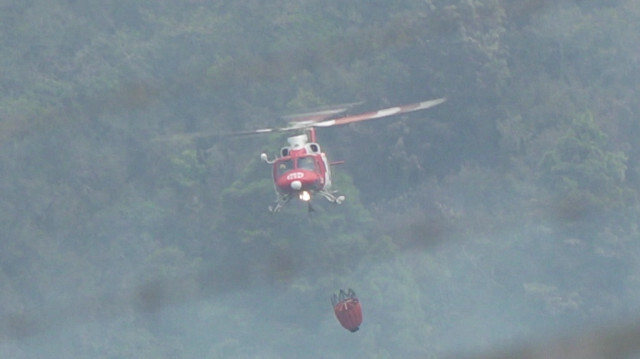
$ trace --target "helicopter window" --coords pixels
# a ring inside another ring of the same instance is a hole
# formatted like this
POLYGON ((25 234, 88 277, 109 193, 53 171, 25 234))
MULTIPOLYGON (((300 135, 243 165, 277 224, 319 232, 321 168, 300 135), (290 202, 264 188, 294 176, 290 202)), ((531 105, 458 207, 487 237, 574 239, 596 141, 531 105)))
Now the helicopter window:
POLYGON ((315 170, 315 161, 313 157, 311 156, 306 156, 308 157, 303 157, 298 159, 298 168, 301 169, 311 170, 315 170))
POLYGON ((291 159, 281 161, 277 166, 278 170, 278 175, 281 175, 289 170, 293 168, 293 160, 291 159))

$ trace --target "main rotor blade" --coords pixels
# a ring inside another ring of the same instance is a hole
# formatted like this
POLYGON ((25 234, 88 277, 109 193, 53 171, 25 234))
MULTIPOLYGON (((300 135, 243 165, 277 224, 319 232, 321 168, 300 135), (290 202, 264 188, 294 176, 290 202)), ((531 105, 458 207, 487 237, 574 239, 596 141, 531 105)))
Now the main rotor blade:
POLYGON ((446 101, 446 98, 440 98, 438 99, 424 101, 419 103, 401 106, 393 107, 363 114, 344 117, 338 119, 328 120, 316 123, 312 126, 321 127, 327 127, 352 123, 362 121, 376 119, 404 113, 406 113, 431 108, 446 101))
POLYGON ((310 110, 304 113, 300 113, 283 116, 283 118, 291 123, 299 122, 310 123, 314 123, 322 121, 328 118, 333 117, 348 110, 353 107, 361 104, 364 102, 353 102, 355 103, 350 103, 335 105, 324 106, 322 107, 310 110))
POLYGON ((360 103, 340 105, 336 108, 322 111, 312 112, 304 114, 292 115, 292 117, 299 118, 307 117, 305 121, 291 122, 289 127, 273 128, 266 128, 255 130, 233 132, 223 133, 210 131, 202 132, 177 134, 166 136, 161 136, 152 141, 188 141, 207 138, 210 139, 228 137, 245 136, 278 132, 283 132, 307 129, 313 127, 327 127, 347 124, 362 121, 369 120, 431 108, 446 101, 446 97, 408 105, 393 107, 372 112, 317 122, 313 117, 330 116, 341 110, 360 103))
POLYGON ((153 142, 187 142, 199 139, 219 139, 227 137, 234 137, 255 135, 290 130, 285 128, 279 129, 266 128, 263 129, 247 131, 227 132, 222 132, 206 131, 190 133, 181 133, 157 137, 151 140, 153 142))

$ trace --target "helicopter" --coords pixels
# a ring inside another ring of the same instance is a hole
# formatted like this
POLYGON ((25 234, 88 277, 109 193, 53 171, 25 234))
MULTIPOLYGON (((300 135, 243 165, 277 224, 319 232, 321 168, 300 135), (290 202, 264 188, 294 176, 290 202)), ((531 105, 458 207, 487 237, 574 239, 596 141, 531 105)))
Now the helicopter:
POLYGON ((276 196, 275 202, 267 208, 272 213, 279 212, 290 200, 296 197, 302 201, 308 203, 308 210, 312 213, 311 199, 316 195, 323 197, 331 203, 340 204, 344 202, 345 196, 333 189, 332 184, 331 167, 345 162, 341 161, 330 162, 318 143, 316 135, 316 128, 323 128, 376 119, 430 108, 445 102, 447 98, 438 98, 407 105, 392 107, 356 115, 334 118, 355 104, 342 105, 331 108, 313 112, 287 116, 284 118, 290 121, 288 127, 278 128, 267 128, 237 133, 242 135, 253 134, 264 134, 278 132, 298 132, 287 138, 287 145, 282 147, 278 155, 271 159, 265 152, 260 155, 261 160, 272 166, 272 174, 276 196))

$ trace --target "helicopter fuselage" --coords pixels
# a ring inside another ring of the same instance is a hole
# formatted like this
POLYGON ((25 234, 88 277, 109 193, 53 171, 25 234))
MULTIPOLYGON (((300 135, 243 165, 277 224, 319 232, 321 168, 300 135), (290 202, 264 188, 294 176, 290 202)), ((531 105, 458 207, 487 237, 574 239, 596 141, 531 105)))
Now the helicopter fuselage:
MULTIPOLYGON (((276 190, 279 194, 287 196, 298 196, 302 199, 308 201, 311 194, 318 192, 330 187, 331 183, 331 176, 329 164, 325 153, 322 152, 319 145, 314 141, 310 141, 306 133, 302 135, 294 136, 288 138, 289 145, 282 148, 280 152, 280 156, 273 162, 273 179, 276 190)), ((312 140, 315 136, 311 133, 312 140)))

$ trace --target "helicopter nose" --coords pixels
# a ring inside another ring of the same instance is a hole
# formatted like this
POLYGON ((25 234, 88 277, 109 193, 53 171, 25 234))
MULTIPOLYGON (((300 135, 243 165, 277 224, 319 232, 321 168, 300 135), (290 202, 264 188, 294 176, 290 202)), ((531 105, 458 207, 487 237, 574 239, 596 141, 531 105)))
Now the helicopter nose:
POLYGON ((297 180, 296 180, 292 182, 291 183, 290 185, 293 190, 300 190, 302 188, 302 184, 301 181, 297 180))

